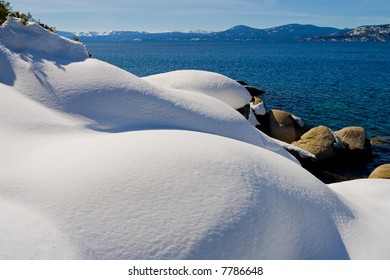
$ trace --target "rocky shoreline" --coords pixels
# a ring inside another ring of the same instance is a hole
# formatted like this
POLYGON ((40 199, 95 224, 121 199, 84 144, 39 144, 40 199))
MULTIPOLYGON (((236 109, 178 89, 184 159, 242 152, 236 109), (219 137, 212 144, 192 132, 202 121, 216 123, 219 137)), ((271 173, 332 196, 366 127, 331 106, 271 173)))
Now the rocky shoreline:
POLYGON ((313 127, 308 126, 301 118, 289 112, 277 109, 268 109, 264 101, 258 97, 266 92, 264 90, 251 86, 243 81, 237 81, 246 88, 253 98, 251 103, 237 110, 246 118, 258 129, 269 136, 282 142, 286 143, 285 148, 295 157, 299 160, 303 167, 325 183, 331 183, 344 181, 361 178, 383 178, 390 179, 390 161, 385 157, 385 162, 379 159, 379 165, 377 158, 381 156, 381 149, 386 149, 386 145, 390 144, 390 140, 386 137, 370 139, 363 127, 355 126, 345 127, 335 131, 324 125, 313 127))

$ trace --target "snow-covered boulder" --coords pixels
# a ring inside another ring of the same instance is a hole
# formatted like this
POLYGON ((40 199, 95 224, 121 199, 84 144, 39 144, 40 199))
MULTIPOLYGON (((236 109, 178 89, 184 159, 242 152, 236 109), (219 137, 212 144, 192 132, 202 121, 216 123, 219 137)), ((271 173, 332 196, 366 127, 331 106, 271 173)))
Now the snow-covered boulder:
MULTIPOLYGON (((59 236, 66 236, 73 251, 80 254, 70 258, 93 259, 340 259, 349 258, 337 228, 339 218, 350 219, 348 211, 325 185, 294 163, 270 151, 232 139, 203 133, 180 130, 145 130, 115 134, 100 133, 60 134, 56 137, 39 137, 42 146, 30 150, 26 149, 24 155, 17 158, 1 159, 0 182, 0 194, 43 215, 54 224, 59 236)), ((26 133, 23 140, 6 143, 8 147, 31 145, 34 137, 26 133)), ((25 256, 17 250, 3 258, 21 258, 25 256)), ((12 246, 7 238, 0 245, 3 249, 12 246)), ((47 258, 69 258, 68 254, 58 256, 48 255, 47 258)), ((2 233, 14 230, 3 224, 2 233)))
POLYGON ((16 202, 11 202, 3 199, 0 197, 0 260, 23 259, 78 259, 80 254, 70 241, 67 236, 56 227, 56 222, 49 220, 42 214, 16 202))
POLYGON ((206 71, 194 70, 178 70, 170 72, 143 77, 144 80, 172 89, 181 89, 191 91, 199 92, 217 99, 227 104, 233 108, 238 109, 250 103, 252 98, 248 91, 244 87, 234 80, 220 74, 206 71))
POLYGON ((80 61, 85 60, 88 56, 88 52, 82 43, 76 42, 63 37, 61 37, 43 28, 36 23, 28 22, 24 26, 20 19, 10 17, 0 28, 0 33, 1 43, 10 49, 23 55, 26 60, 35 55, 43 53, 48 56, 52 56, 58 59, 62 59, 74 61, 80 61))
MULTIPOLYGON (((270 149, 295 161, 293 157, 279 145, 270 138, 257 131, 236 111, 224 103, 214 98, 199 92, 170 89, 148 82, 110 64, 94 59, 79 60, 79 44, 60 37, 34 24, 24 25, 15 19, 11 19, 1 26, 0 39, 0 82, 10 86, 31 99, 36 101, 44 106, 78 118, 84 122, 87 127, 98 131, 119 132, 134 130, 173 128, 205 132, 232 138, 270 149), (65 46, 69 48, 66 56, 62 55, 59 49, 52 53, 47 53, 48 42, 56 46, 61 46, 65 41, 65 46), (12 47, 33 40, 34 44, 28 43, 29 47, 22 50, 15 51, 12 47), (31 38, 37 35, 34 29, 42 29, 37 33, 42 34, 42 40, 35 41, 31 38)), ((217 84, 222 75, 213 76, 217 84)))
POLYGON ((352 213, 355 218, 346 223, 343 223, 340 228, 340 232, 351 258, 354 259, 375 259, 390 260, 390 244, 389 240, 390 232, 390 180, 384 179, 360 179, 340 183, 330 184, 329 187, 334 190, 346 205, 350 208, 352 213))
POLYGON ((173 89, 148 82, 118 68, 95 59, 82 59, 70 49, 67 56, 45 52, 47 35, 58 44, 64 39, 47 32, 31 47, 15 49, 36 34, 30 24, 25 26, 12 19, 0 31, 0 212, 0 259, 346 259, 350 257, 349 250, 356 256, 348 231, 349 226, 364 221, 356 229, 361 229, 368 220, 364 218, 365 212, 350 212, 355 207, 353 203, 343 202, 336 193, 294 162, 280 144, 256 130, 241 115, 228 105, 203 93, 173 89), (18 27, 15 38, 10 31, 14 24, 18 27))

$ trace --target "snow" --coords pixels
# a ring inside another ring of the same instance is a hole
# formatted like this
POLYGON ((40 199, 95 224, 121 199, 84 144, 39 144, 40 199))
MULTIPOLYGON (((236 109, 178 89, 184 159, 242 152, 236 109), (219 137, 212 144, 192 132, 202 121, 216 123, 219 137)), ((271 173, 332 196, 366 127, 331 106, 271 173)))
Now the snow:
POLYGON ((318 158, 313 154, 307 151, 296 146, 285 142, 277 139, 274 139, 274 140, 287 150, 290 151, 292 151, 299 155, 300 158, 304 159, 308 159, 314 162, 318 162, 318 158))
MULTIPOLYGON (((377 232, 363 228, 371 223, 366 208, 344 197, 334 186, 328 187, 302 168, 279 143, 261 133, 229 105, 201 90, 231 82, 212 73, 200 73, 208 79, 199 82, 200 90, 171 88, 164 83, 150 82, 104 62, 81 55, 80 45, 57 36, 33 24, 24 25, 12 18, 0 29, 0 166, 0 259, 345 259, 359 257, 350 229, 365 232, 368 240, 377 232), (61 51, 60 44, 69 44, 65 53, 61 51), (56 50, 48 50, 46 46, 55 46, 56 50), (37 33, 41 40, 33 41, 37 33)), ((378 208, 386 219, 390 212, 381 201, 378 208)), ((380 249, 364 244, 379 255, 366 255, 381 258, 380 249)), ((388 193, 383 189, 387 182, 380 186, 384 201, 388 193)), ((387 240, 381 238, 383 248, 389 246, 387 240)), ((171 72, 170 79, 178 80, 171 72)))
POLYGON ((305 127, 304 121, 299 117, 295 116, 297 115, 291 114, 290 114, 291 116, 297 124, 301 127, 305 127))
POLYGON ((345 150, 346 148, 344 144, 341 140, 340 137, 338 137, 336 133, 330 129, 330 131, 334 137, 335 139, 335 143, 333 145, 334 148, 337 149, 341 150, 345 150))
POLYGON ((250 104, 250 106, 253 112, 257 115, 265 115, 267 112, 267 110, 265 106, 264 102, 261 102, 255 105, 252 101, 250 104))
POLYGON ((77 259, 79 255, 76 248, 74 248, 68 238, 54 226, 52 222, 46 219, 43 215, 16 203, 4 200, 0 196, 0 242, 1 246, 0 255, 0 259, 56 259, 60 258, 73 259, 77 259))
POLYGON ((250 111, 248 121, 254 126, 261 125, 259 121, 257 120, 256 115, 264 115, 267 113, 267 109, 263 101, 255 105, 254 102, 250 102, 250 111))
POLYGON ((252 97, 248 91, 241 85, 235 81, 227 77, 220 74, 206 71, 194 70, 178 70, 174 71, 145 77, 143 79, 149 82, 155 83, 168 88, 179 89, 183 89, 202 93, 218 99, 235 109, 238 109, 250 103, 252 97))
POLYGON ((335 191, 344 202, 351 210, 353 214, 356 218, 342 227, 340 231, 351 258, 356 259, 375 259, 390 260, 390 244, 389 240, 390 232, 390 180, 384 179, 361 179, 356 180, 332 184, 328 186, 335 191))
MULTIPOLYGON (((49 108, 77 117, 85 123, 86 127, 99 131, 114 132, 155 128, 164 129, 168 128, 185 129, 210 133, 228 137, 271 149, 295 161, 283 148, 268 137, 258 132, 237 112, 227 105, 214 98, 198 92, 173 89, 167 89, 145 81, 117 67, 95 59, 86 59, 81 62, 77 59, 62 57, 38 51, 40 47, 45 50, 48 44, 46 41, 60 41, 51 45, 61 45, 63 41, 68 42, 68 40, 57 36, 52 38, 48 31, 41 31, 48 33, 48 38, 42 38, 32 53, 16 53, 0 43, 0 65, 4 65, 0 71, 0 82, 13 87, 24 95, 49 108)), ((18 27, 25 30, 19 37, 29 40, 27 31, 29 26, 24 27, 20 22, 18 27)), ((8 24, 0 28, 0 35, 8 33, 8 24)), ((13 42, 8 37, 8 45, 13 42)), ((210 83, 216 84, 219 80, 214 83, 209 79, 210 83)), ((80 46, 75 43, 76 49, 80 46)), ((12 23, 18 24, 17 20, 12 23)), ((220 78, 219 74, 216 79, 220 78)))
POLYGON ((41 27, 36 23, 32 23, 30 22, 25 25, 22 24, 20 19, 10 18, 0 28, 0 33, 1 43, 5 45, 8 48, 18 53, 28 54, 32 54, 37 51, 46 55, 54 56, 58 58, 71 59, 74 61, 78 61, 86 59, 88 57, 88 53, 83 44, 64 38, 60 37, 53 33, 41 27), (26 40, 27 36, 29 40, 26 40))
MULTIPOLYGON (((325 186, 294 163, 267 150, 232 139, 203 133, 180 130, 147 130, 117 134, 63 135, 40 140, 41 146, 25 153, 23 157, 7 161, 0 174, 1 194, 38 212, 44 212, 49 220, 55 220, 57 227, 82 254, 76 257, 83 259, 198 259, 286 258, 291 259, 348 258, 332 217, 334 211, 345 211, 337 199, 325 186), (282 168, 289 171, 291 178, 287 181, 282 168), (318 230, 314 230, 306 224, 316 224, 318 230), (335 247, 327 247, 330 242, 335 247)), ((37 248, 27 248, 33 253, 37 248)))
POLYGON ((252 125, 254 126, 261 125, 259 121, 257 119, 253 111, 251 109, 249 112, 249 116, 248 120, 251 124, 252 125))

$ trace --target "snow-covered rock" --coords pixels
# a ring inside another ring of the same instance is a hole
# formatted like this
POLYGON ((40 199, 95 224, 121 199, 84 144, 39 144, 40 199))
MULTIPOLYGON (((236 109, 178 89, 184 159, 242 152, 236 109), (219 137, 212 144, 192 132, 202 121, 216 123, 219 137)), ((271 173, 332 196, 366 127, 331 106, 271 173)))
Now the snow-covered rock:
MULTIPOLYGON (((218 100, 202 93, 175 89, 168 89, 148 82, 110 64, 94 59, 86 59, 79 62, 78 55, 74 57, 57 56, 46 51, 48 45, 46 41, 53 41, 51 45, 60 45, 64 42, 69 42, 68 55, 73 54, 72 45, 77 51, 80 45, 51 33, 37 25, 30 24, 25 26, 19 21, 13 19, 0 28, 0 66, 0 83, 11 86, 24 95, 47 107, 69 115, 76 116, 85 122, 87 127, 95 130, 113 132, 150 129, 156 128, 161 129, 171 128, 198 131, 215 134, 236 139, 273 150, 295 161, 293 157, 270 138, 257 131, 237 112, 229 106, 218 100), (10 46, 14 45, 12 41, 28 41, 36 34, 29 29, 32 25, 36 29, 42 29, 41 33, 46 34, 48 38, 36 41, 34 47, 27 48, 22 52, 15 52, 10 46), (15 39, 10 35, 16 32, 15 39), (9 29, 17 30, 11 33, 9 29)), ((215 84, 224 76, 210 73, 208 82, 215 84), (212 81, 211 76, 217 80, 212 81)))
POLYGON ((35 54, 35 52, 42 53, 48 56, 52 56, 58 59, 64 59, 74 61, 80 61, 85 60, 88 56, 88 52, 83 44, 59 36, 43 28, 36 23, 29 22, 23 25, 20 19, 10 17, 0 28, 0 33, 1 43, 13 51, 19 53, 27 59, 35 54))
POLYGON ((0 196, 0 244, 1 248, 0 253, 0 260, 9 259, 78 259, 80 255, 77 248, 74 247, 65 234, 56 227, 55 222, 50 221, 41 214, 29 208, 24 205, 20 205, 16 202, 12 202, 4 200, 0 196))
MULTIPOLYGON (((61 135, 46 139, 40 137, 41 146, 24 152, 23 156, 2 161, 0 175, 0 194, 45 215, 47 219, 55 221, 56 228, 71 241, 71 245, 83 252, 76 258, 97 259, 305 259, 332 259, 349 258, 338 232, 336 223, 338 215, 348 218, 348 213, 342 204, 323 184, 296 164, 272 152, 238 141, 209 134, 179 130, 146 130, 114 134, 101 133, 61 135)), ((18 252, 13 255, 4 257, 17 258, 18 252)), ((5 240, 1 248, 9 246, 5 240)))
POLYGON ((359 220, 334 192, 292 160, 282 146, 256 130, 238 113, 228 105, 204 93, 169 88, 148 82, 118 68, 95 59, 82 58, 75 54, 80 45, 71 43, 68 55, 46 52, 46 39, 54 40, 53 45, 60 44, 63 39, 45 31, 41 40, 25 49, 12 49, 36 34, 30 27, 12 19, 0 31, 0 146, 0 249, 0 259, 344 259, 349 258, 350 241, 347 229, 359 220), (9 30, 13 28, 17 31, 14 38, 9 30))
POLYGON ((390 232, 390 180, 386 179, 361 179, 331 184, 328 186, 335 191, 344 202, 351 210, 355 218, 348 223, 344 223, 340 229, 341 234, 351 258, 354 259, 375 259, 390 260, 390 244, 389 240, 390 232))
POLYGON ((199 92, 213 97, 220 100, 235 109, 238 109, 250 103, 252 98, 248 91, 244 87, 234 80, 220 74, 206 71, 194 70, 179 70, 170 72, 143 77, 144 80, 169 88, 186 90, 199 92))

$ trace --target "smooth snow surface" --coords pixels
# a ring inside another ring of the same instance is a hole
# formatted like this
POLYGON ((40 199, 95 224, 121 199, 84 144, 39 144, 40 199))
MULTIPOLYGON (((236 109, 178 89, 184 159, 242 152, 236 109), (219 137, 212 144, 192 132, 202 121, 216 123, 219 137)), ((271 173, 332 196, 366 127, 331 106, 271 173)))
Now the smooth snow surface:
POLYGON ((351 210, 356 219, 352 222, 343 226, 341 232, 351 258, 356 259, 390 259, 390 244, 389 240, 390 234, 390 180, 386 179, 361 179, 356 180, 332 184, 328 186, 335 191, 351 210))
POLYGON ((238 109, 250 103, 252 98, 249 92, 241 85, 237 82, 223 75, 211 72, 196 70, 179 70, 175 71, 148 76, 143 78, 145 80, 168 88, 189 90, 205 94, 220 100, 235 109, 238 109))
POLYGON ((0 28, 0 33, 1 43, 5 45, 8 48, 16 52, 27 55, 36 52, 44 53, 46 55, 52 56, 58 59, 65 59, 75 61, 85 60, 88 56, 88 52, 82 43, 77 42, 58 36, 35 23, 30 22, 25 25, 22 24, 20 19, 10 18, 0 28))
POLYGON ((0 260, 9 259, 78 259, 79 254, 66 236, 53 225, 54 224, 43 217, 42 215, 22 205, 4 200, 0 198, 0 248, 0 260))
MULTIPOLYGON (((232 138, 270 149, 296 162, 294 158, 272 139, 258 132, 236 111, 220 101, 201 93, 190 91, 167 89, 147 82, 125 71, 104 62, 94 59, 87 59, 80 61, 71 57, 67 59, 48 53, 47 46, 58 45, 68 42, 78 50, 80 44, 64 39, 34 24, 25 26, 13 19, 0 28, 0 83, 11 86, 26 96, 49 108, 78 117, 89 128, 100 131, 115 132, 150 129, 168 129, 173 128, 205 132, 232 138), (14 41, 29 41, 31 37, 36 36, 34 32, 29 30, 31 26, 35 29, 42 29, 40 33, 48 35, 37 42, 35 46, 27 49, 22 54, 6 47, 13 46, 12 34, 21 29, 14 41)), ((73 53, 71 47, 67 53, 73 53)), ((221 74, 215 78, 219 79, 221 74)))
POLYGON ((333 191, 302 168, 278 143, 255 129, 234 109, 217 99, 193 90, 171 89, 144 80, 104 62, 79 56, 79 44, 69 43, 67 54, 47 50, 47 46, 60 46, 64 39, 30 24, 23 26, 18 20, 10 19, 0 30, 0 212, 0 259, 347 259, 349 254, 342 237, 349 247, 351 241, 345 229, 356 223, 367 221, 354 214, 333 191), (24 49, 18 48, 35 35, 41 34, 40 40, 24 49))
MULTIPOLYGON (((112 134, 101 133, 66 135, 39 140, 43 145, 25 153, 22 157, 3 162, 0 174, 1 196, 27 206, 34 211, 41 212, 50 220, 55 221, 57 229, 71 240, 73 246, 83 253, 76 258, 95 259, 256 259, 298 259, 347 258, 348 256, 335 224, 335 216, 348 214, 341 203, 325 186, 294 163, 272 152, 235 140, 197 132, 165 130, 152 130, 112 134)), ((18 254, 4 257, 17 258, 18 254)), ((27 247, 32 252, 38 248, 27 247)), ((8 246, 6 241, 0 247, 8 246)))

